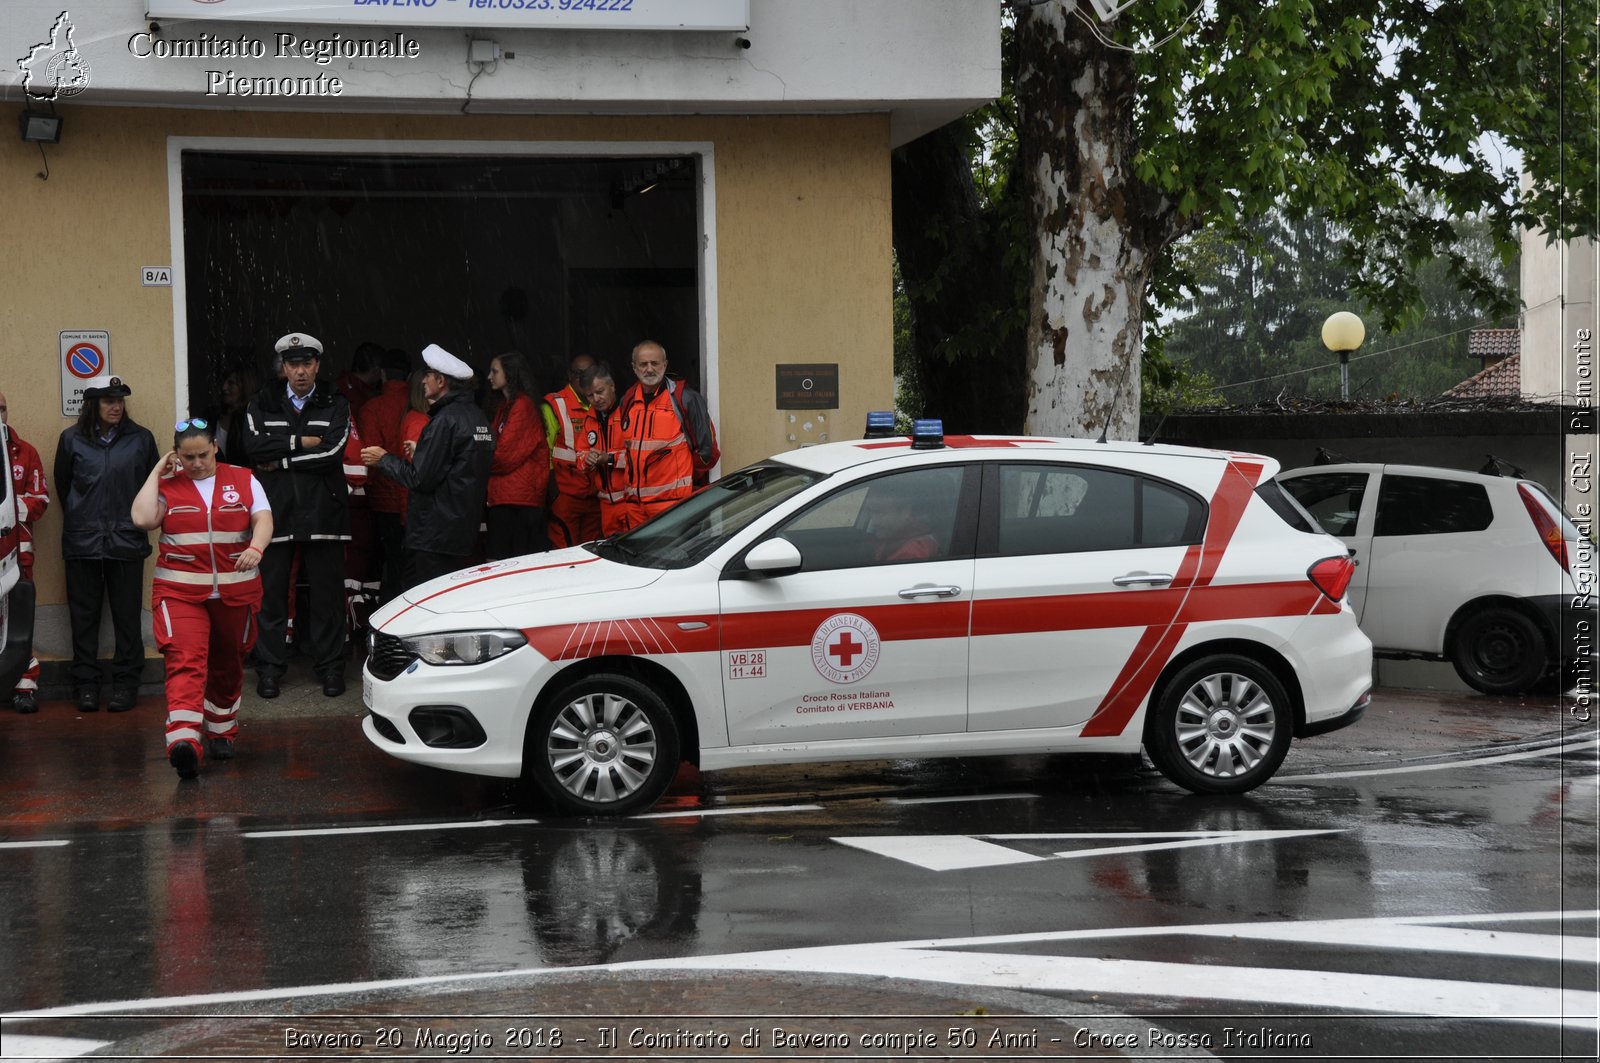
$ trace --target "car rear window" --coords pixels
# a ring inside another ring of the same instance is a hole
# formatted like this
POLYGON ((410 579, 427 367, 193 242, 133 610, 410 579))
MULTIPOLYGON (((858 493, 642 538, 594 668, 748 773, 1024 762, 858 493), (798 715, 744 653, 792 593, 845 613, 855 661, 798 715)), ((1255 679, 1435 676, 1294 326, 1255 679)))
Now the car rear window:
POLYGON ((1494 512, 1483 484, 1448 479, 1385 474, 1380 486, 1375 532, 1379 536, 1393 536, 1460 533, 1485 530, 1492 522, 1494 512))
POLYGON ((1367 472, 1330 472, 1309 474, 1286 478, 1280 485, 1327 533, 1337 536, 1352 536, 1356 534, 1362 503, 1368 480, 1367 472))
POLYGON ((1255 493, 1268 507, 1274 513, 1294 530, 1311 533, 1319 533, 1323 530, 1313 519, 1277 481, 1269 479, 1258 486, 1255 493))

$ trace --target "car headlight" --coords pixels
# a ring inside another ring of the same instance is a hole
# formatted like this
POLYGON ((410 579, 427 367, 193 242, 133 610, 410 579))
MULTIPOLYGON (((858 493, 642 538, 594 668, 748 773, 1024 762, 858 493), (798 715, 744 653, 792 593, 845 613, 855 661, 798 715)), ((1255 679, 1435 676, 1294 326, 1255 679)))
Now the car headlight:
POLYGON ((406 649, 430 665, 472 665, 490 661, 525 645, 527 640, 520 632, 506 630, 451 632, 417 636, 400 640, 406 649))

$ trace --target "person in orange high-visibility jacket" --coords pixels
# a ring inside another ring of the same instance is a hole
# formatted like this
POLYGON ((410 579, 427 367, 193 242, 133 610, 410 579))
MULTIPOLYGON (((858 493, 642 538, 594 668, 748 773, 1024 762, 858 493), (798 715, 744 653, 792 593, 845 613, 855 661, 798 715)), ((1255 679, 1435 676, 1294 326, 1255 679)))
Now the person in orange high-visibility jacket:
MULTIPOLYGON (((17 508, 16 528, 21 579, 32 581, 34 554, 34 523, 42 518, 50 502, 47 484, 40 456, 35 448, 24 440, 13 429, 8 432, 8 460, 17 508)), ((22 715, 38 712, 37 688, 41 670, 38 660, 30 653, 28 665, 17 683, 12 702, 14 710, 22 715)), ((4 394, 0 392, 0 422, 8 423, 8 404, 4 394)))
MULTIPOLYGON (((627 470, 628 527, 636 527, 695 492, 694 457, 688 432, 673 401, 672 382, 667 379, 667 358, 663 347, 653 341, 644 341, 633 347, 632 366, 637 382, 620 398, 614 417, 625 441, 627 470)), ((710 441, 709 420, 697 434, 699 438, 710 441)), ((703 402, 695 395, 696 409, 703 411, 703 402)))
POLYGON ((579 459, 597 483, 601 535, 611 537, 630 530, 634 513, 629 502, 626 441, 616 407, 617 391, 611 370, 603 364, 592 364, 582 375, 580 385, 589 402, 578 434, 579 459))
POLYGON ((243 659, 256 638, 255 618, 262 599, 262 583, 257 570, 273 533, 273 518, 265 491, 249 469, 218 463, 214 428, 205 420, 193 419, 177 423, 173 448, 154 467, 130 507, 136 528, 162 531, 152 589, 153 632, 165 660, 166 742, 169 761, 183 780, 196 777, 207 746, 213 759, 231 759, 238 730, 237 713, 243 690, 243 659))
POLYGON ((597 492, 597 482, 591 468, 579 456, 580 450, 592 449, 593 443, 584 439, 584 427, 589 405, 588 393, 582 382, 583 374, 596 364, 589 355, 581 354, 571 359, 568 368, 568 383, 559 391, 545 395, 542 411, 550 457, 553 494, 548 507, 547 532, 550 545, 554 550, 597 539, 601 534, 601 507, 597 492))

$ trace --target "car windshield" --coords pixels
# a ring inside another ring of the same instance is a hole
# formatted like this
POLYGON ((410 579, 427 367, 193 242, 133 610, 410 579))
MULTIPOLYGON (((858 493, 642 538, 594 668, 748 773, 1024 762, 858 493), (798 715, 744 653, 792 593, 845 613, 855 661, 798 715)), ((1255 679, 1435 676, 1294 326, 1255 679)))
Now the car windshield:
POLYGON ((821 474, 778 463, 755 465, 730 474, 639 527, 619 536, 588 544, 585 548, 606 559, 633 566, 668 569, 684 568, 698 563, 760 516, 807 487, 825 477, 821 474))

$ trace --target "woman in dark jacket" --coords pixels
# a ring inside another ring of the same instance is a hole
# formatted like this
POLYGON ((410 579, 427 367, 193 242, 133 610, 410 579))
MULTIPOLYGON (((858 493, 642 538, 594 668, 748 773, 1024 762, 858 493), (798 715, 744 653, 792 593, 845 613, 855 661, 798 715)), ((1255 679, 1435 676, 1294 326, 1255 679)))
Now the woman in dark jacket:
POLYGON ((491 561, 548 550, 543 509, 550 472, 550 457, 543 424, 533 394, 532 375, 524 356, 511 351, 492 359, 487 379, 492 392, 488 410, 495 446, 487 492, 485 554, 491 561))
POLYGON ((55 455, 54 478, 64 517, 62 543, 73 648, 71 669, 79 712, 98 710, 100 671, 98 660, 101 615, 108 602, 115 636, 109 710, 117 713, 133 707, 144 661, 141 610, 144 559, 151 551, 147 533, 134 526, 129 509, 148 471, 161 457, 152 434, 129 417, 124 399, 132 392, 119 376, 99 376, 86 383, 78 424, 62 432, 55 455))

